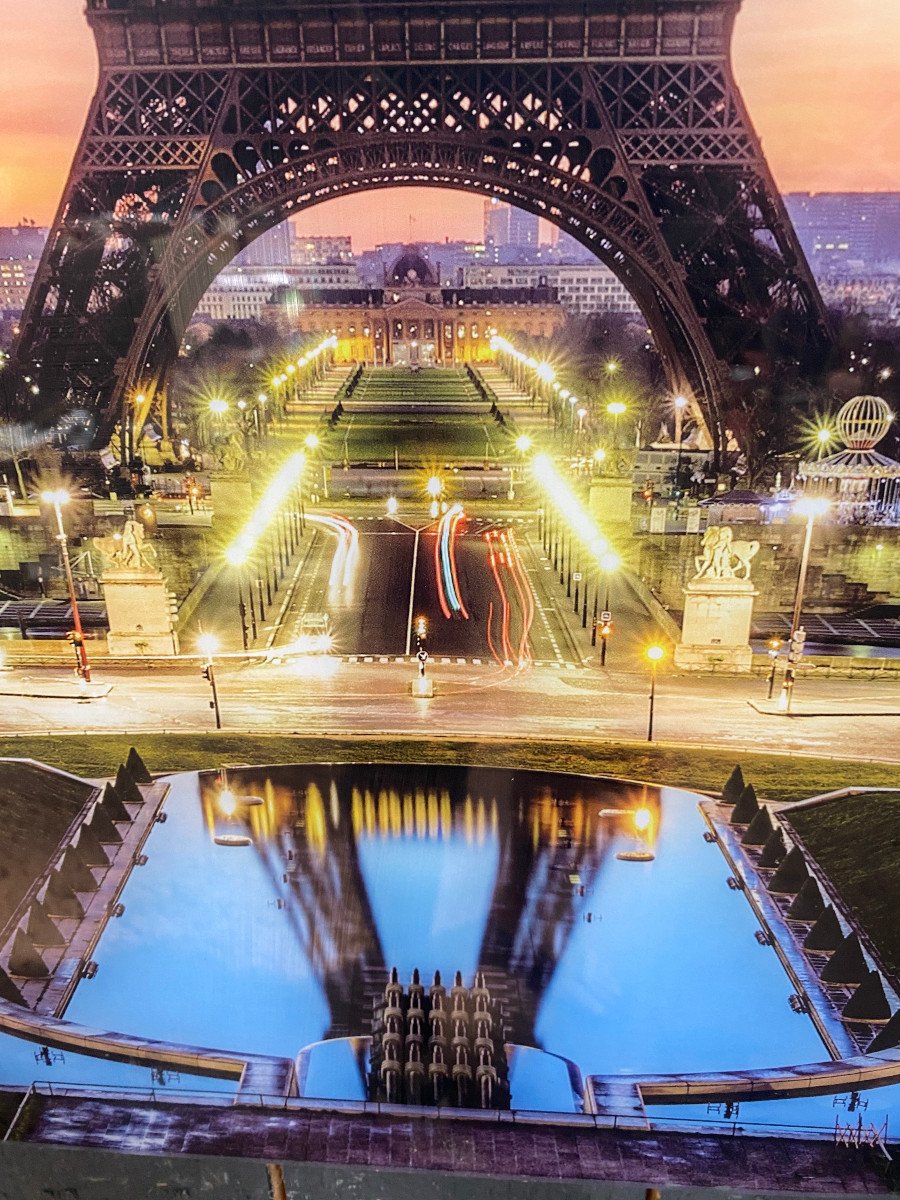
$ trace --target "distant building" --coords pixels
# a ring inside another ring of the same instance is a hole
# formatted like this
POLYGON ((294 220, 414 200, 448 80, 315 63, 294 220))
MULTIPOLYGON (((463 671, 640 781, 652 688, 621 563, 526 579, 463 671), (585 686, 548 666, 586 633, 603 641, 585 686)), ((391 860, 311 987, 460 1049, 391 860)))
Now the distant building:
POLYGON ((525 210, 515 207, 510 207, 509 216, 509 245, 517 247, 537 248, 540 244, 539 233, 539 217, 525 210))
POLYGON ((14 227, 0 227, 0 315, 17 318, 23 311, 49 232, 47 228, 28 224, 22 224, 14 227))
POLYGON ((567 313, 579 315, 602 312, 616 312, 639 315, 640 309, 628 291, 612 271, 594 258, 591 264, 535 265, 481 265, 468 267, 464 272, 464 285, 474 288, 495 289, 499 298, 510 288, 548 287, 554 290, 560 304, 567 313))
POLYGON ((493 359, 489 340, 497 332, 508 336, 525 335, 548 338, 564 323, 565 315, 551 287, 506 288, 499 302, 491 289, 442 286, 437 268, 424 257, 419 246, 405 247, 387 270, 388 279, 381 288, 303 290, 289 287, 281 288, 270 306, 271 318, 287 330, 337 337, 336 361, 344 363, 452 365, 493 359))
POLYGON ((789 193, 784 198, 787 209, 814 274, 818 277, 845 271, 858 274, 862 271, 877 271, 891 265, 900 268, 900 192, 861 193, 830 192, 826 193, 789 193))
POLYGON ((355 264, 351 262, 330 264, 281 267, 283 268, 229 266, 219 274, 198 303, 195 316, 206 316, 215 321, 238 320, 258 320, 263 317, 268 301, 278 289, 291 288, 299 289, 360 288, 360 278, 355 264))
POLYGON ((292 233, 290 221, 282 221, 257 237, 254 241, 238 254, 234 260, 234 265, 248 267, 284 267, 291 264, 291 241, 292 233))
POLYGON ((498 261, 498 251, 509 243, 510 218, 510 207, 493 197, 484 201, 483 210, 483 240, 485 248, 486 256, 490 261, 498 261))
POLYGON ((292 252, 294 265, 313 266, 353 262, 352 237, 339 235, 337 236, 293 237, 292 252))
POLYGON ((900 274, 891 273, 875 274, 838 274, 818 277, 818 283, 823 299, 827 305, 849 313, 864 313, 877 323, 894 323, 900 320, 900 274))

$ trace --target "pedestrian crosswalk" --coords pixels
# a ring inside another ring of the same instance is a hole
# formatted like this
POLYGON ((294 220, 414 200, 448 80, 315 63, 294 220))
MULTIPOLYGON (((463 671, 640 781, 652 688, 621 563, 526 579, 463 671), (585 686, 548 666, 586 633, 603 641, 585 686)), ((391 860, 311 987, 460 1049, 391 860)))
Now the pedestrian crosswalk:
MULTIPOLYGON (((418 665, 415 655, 376 655, 352 654, 341 656, 340 661, 347 664, 412 665, 418 665)), ((485 666, 495 668, 495 662, 478 657, 467 657, 444 655, 432 655, 428 661, 433 666, 485 666)), ((530 665, 541 668, 551 668, 561 671, 576 671, 583 668, 573 663, 553 660, 536 660, 530 665)))

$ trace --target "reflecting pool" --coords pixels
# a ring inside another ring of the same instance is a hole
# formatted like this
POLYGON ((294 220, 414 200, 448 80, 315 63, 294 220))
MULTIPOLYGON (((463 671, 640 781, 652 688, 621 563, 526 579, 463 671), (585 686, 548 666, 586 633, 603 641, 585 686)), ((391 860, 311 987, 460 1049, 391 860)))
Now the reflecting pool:
MULTIPOLYGON (((292 1057, 311 1042, 369 1034, 373 1002, 394 965, 405 983, 416 966, 427 984, 437 969, 448 983, 459 969, 468 983, 479 968, 505 1009, 511 1043, 540 1047, 558 1060, 519 1051, 511 1065, 512 1107, 573 1109, 563 1059, 587 1074, 716 1071, 817 1061, 828 1056, 809 1017, 789 1008, 790 983, 772 949, 755 941, 756 920, 744 896, 726 886, 729 869, 717 845, 707 843, 695 793, 608 780, 493 769, 322 765, 172 775, 166 823, 155 826, 146 847, 149 862, 133 872, 124 892, 125 914, 109 923, 97 949, 98 975, 80 984, 65 1016, 86 1025, 207 1047, 292 1057)), ((65 1063, 34 1063, 35 1047, 5 1037, 0 1044, 0 1079, 149 1084, 150 1071, 66 1055, 65 1063)), ((315 1057, 305 1080, 308 1096, 362 1098, 362 1079, 344 1045, 315 1057)), ((742 1117, 791 1123, 833 1124, 833 1101, 826 1099, 743 1105, 742 1117)), ((900 1107, 897 1088, 870 1093, 869 1118, 900 1107)), ((194 1086, 232 1091, 234 1084, 196 1079, 194 1086)), ((675 1115, 709 1117, 683 1107, 675 1115)))

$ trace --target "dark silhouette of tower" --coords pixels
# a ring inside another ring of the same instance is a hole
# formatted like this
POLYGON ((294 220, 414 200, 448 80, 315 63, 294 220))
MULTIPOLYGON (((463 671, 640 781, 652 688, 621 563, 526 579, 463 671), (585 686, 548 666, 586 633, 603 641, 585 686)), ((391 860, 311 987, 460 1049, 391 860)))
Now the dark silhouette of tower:
POLYGON ((130 420, 133 399, 162 394, 187 321, 213 277, 253 240, 285 218, 330 197, 405 184, 466 188, 543 217, 582 242, 616 272, 639 303, 656 340, 672 389, 693 395, 717 443, 722 392, 736 367, 768 358, 812 376, 821 366, 829 340, 821 302, 738 92, 728 57, 738 0, 513 0, 499 8, 459 0, 428 9, 388 1, 359 5, 236 0, 198 5, 181 0, 87 0, 101 61, 98 87, 22 323, 13 369, 4 373, 5 404, 46 425, 62 421, 71 440, 101 445, 121 415, 130 420))

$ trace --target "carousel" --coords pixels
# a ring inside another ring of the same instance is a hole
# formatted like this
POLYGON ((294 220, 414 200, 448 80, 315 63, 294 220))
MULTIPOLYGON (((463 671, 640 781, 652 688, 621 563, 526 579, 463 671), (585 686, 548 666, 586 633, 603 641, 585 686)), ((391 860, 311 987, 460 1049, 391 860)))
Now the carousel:
POLYGON ((835 422, 837 435, 845 448, 819 460, 799 463, 798 477, 803 483, 805 491, 825 496, 832 500, 834 517, 839 523, 900 525, 900 463, 877 452, 874 448, 888 433, 894 418, 887 401, 877 397, 859 396, 849 401, 839 410, 835 422))

